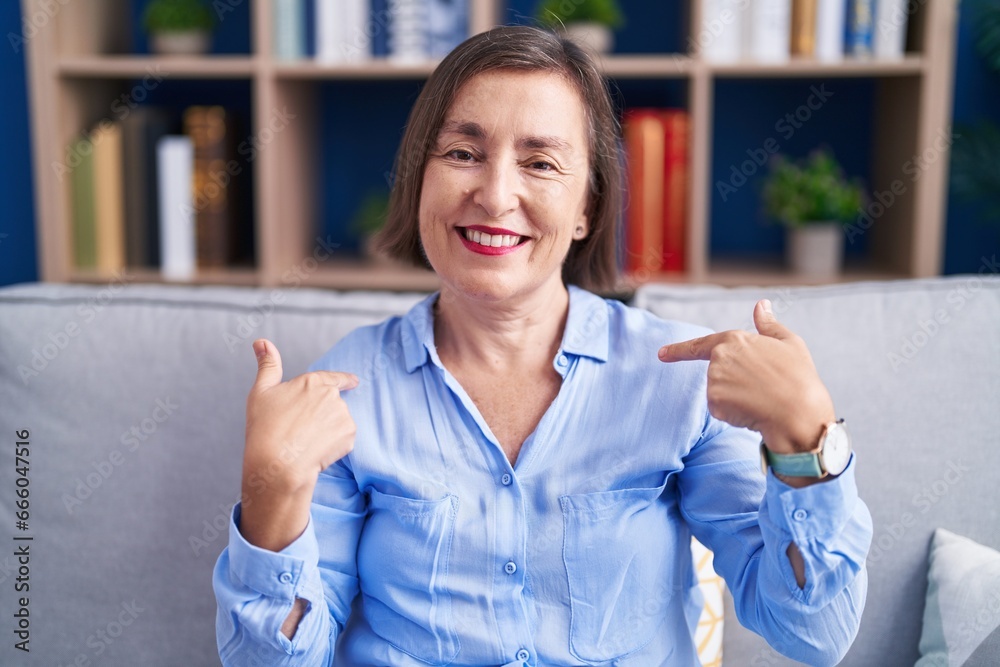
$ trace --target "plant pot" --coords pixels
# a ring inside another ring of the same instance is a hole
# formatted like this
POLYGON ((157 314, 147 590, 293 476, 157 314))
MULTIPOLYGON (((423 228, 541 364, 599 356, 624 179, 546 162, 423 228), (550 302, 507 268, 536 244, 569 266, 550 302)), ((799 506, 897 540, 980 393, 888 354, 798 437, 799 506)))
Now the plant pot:
POLYGON ((788 228, 786 251, 788 262, 793 272, 799 275, 819 279, 832 279, 839 276, 843 253, 843 242, 844 236, 842 226, 836 222, 824 222, 820 223, 808 223, 801 227, 788 228))
POLYGON ((211 35, 208 31, 199 30, 172 32, 162 32, 150 34, 150 44, 152 52, 161 55, 202 55, 210 51, 211 41, 211 35))
POLYGON ((566 37, 574 42, 599 54, 606 54, 612 51, 614 43, 614 37, 611 29, 602 24, 591 22, 573 22, 566 25, 563 30, 566 37))

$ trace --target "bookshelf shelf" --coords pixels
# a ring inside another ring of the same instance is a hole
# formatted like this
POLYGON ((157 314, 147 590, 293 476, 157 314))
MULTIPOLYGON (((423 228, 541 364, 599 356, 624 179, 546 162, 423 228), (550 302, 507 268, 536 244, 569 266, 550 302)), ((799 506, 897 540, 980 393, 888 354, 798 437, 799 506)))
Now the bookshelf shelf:
POLYGON ((905 273, 874 269, 870 267, 848 264, 840 275, 833 280, 816 278, 796 274, 785 268, 779 260, 772 258, 762 261, 755 261, 724 259, 716 259, 711 262, 704 282, 726 286, 754 285, 759 286, 774 286, 794 284, 816 284, 895 280, 908 277, 905 273))
POLYGON ((310 61, 305 61, 298 63, 283 63, 272 66, 275 76, 281 79, 298 80, 362 80, 423 79, 428 77, 437 65, 437 61, 432 61, 406 64, 378 61, 353 65, 330 65, 320 64, 310 61))
POLYGON ((253 57, 227 56, 183 57, 117 56, 84 56, 82 57, 62 57, 58 64, 58 72, 62 77, 75 78, 143 77, 154 71, 158 76, 213 79, 252 78, 257 68, 253 57))
POLYGON ((614 55, 600 58, 600 64, 604 73, 610 77, 619 78, 651 78, 664 79, 689 77, 697 61, 687 55, 650 55, 636 56, 614 55))
MULTIPOLYGON (((134 267, 125 268, 124 276, 125 282, 150 283, 200 284, 254 286, 260 284, 256 270, 249 268, 231 268, 215 270, 201 269, 189 280, 167 280, 158 270, 134 267)), ((75 269, 70 273, 69 282, 94 283, 106 283, 118 278, 119 274, 100 271, 91 271, 75 269)))
POLYGON ((717 78, 794 78, 818 76, 827 77, 870 77, 913 76, 923 74, 925 69, 925 59, 918 55, 908 55, 898 60, 879 60, 852 58, 846 58, 841 62, 821 62, 813 59, 793 58, 788 63, 706 63, 706 69, 717 78))
MULTIPOLYGON (((251 54, 197 57, 127 56, 133 16, 130 0, 93 0, 66 4, 27 44, 40 275, 44 281, 106 282, 111 275, 77 270, 73 263, 71 192, 51 166, 65 160, 69 143, 112 111, 125 86, 158 69, 171 81, 204 80, 210 85, 166 86, 157 91, 157 104, 180 108, 206 98, 227 97, 230 83, 249 101, 247 136, 267 144, 253 160, 252 206, 256 253, 254 267, 199 272, 191 283, 280 286, 290 268, 304 266, 323 227, 322 210, 330 211, 323 183, 358 148, 324 145, 334 122, 344 123, 360 96, 372 90, 401 90, 430 76, 436 61, 401 64, 380 60, 348 65, 282 60, 273 56, 273 0, 253 0, 240 4, 250 30, 251 54), (273 128, 275 110, 287 110, 295 120, 277 131, 273 128)), ((661 85, 680 91, 690 119, 686 273, 654 276, 653 280, 773 285, 809 282, 760 257, 734 263, 714 257, 711 252, 716 94, 719 84, 841 77, 873 80, 869 191, 885 191, 899 176, 902 163, 933 148, 937 157, 866 234, 868 253, 865 267, 845 270, 842 280, 886 279, 935 275, 940 272, 947 183, 947 151, 934 148, 943 130, 949 127, 958 0, 925 0, 909 14, 908 53, 898 61, 846 59, 835 64, 796 58, 785 64, 707 62, 699 53, 613 54, 598 60, 608 77, 645 89, 661 85)), ((426 271, 338 258, 323 263, 302 282, 323 288, 411 290, 436 288, 438 278, 426 271)), ((486 30, 505 14, 506 0, 469 0, 471 31, 486 30)), ((700 0, 688 0, 689 34, 701 33, 700 0)), ((44 12, 49 0, 21 0, 23 16, 44 12)), ((141 281, 164 282, 156 269, 127 269, 141 281)), ((399 134, 399 118, 387 113, 377 131, 399 134)), ((413 101, 399 94, 400 105, 413 101)))
POLYGON ((303 283, 310 286, 347 290, 372 289, 398 291, 433 291, 440 286, 439 278, 431 271, 389 264, 376 264, 361 260, 355 261, 341 260, 319 269, 312 274, 303 279, 303 283))

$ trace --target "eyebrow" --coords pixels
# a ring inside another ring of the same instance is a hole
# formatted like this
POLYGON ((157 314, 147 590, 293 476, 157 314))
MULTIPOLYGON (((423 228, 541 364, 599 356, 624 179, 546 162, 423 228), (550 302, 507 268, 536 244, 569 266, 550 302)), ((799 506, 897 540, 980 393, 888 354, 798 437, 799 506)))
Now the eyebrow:
MULTIPOLYGON (((519 138, 516 143, 517 148, 530 149, 553 149, 572 152, 572 146, 565 140, 556 136, 546 135, 544 136, 530 136, 519 138)), ((476 139, 486 139, 486 133, 482 126, 477 123, 469 121, 448 121, 442 125, 439 134, 457 134, 476 139)))

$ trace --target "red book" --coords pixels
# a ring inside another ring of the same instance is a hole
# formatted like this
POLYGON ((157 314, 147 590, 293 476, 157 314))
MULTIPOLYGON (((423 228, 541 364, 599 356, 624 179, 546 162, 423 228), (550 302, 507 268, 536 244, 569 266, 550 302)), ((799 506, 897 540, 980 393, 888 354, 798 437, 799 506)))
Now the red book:
POLYGON ((650 274, 661 271, 663 262, 664 170, 666 164, 664 124, 661 109, 631 109, 625 113, 623 121, 623 132, 628 168, 628 194, 625 219, 625 234, 626 240, 625 271, 647 280, 650 274))
POLYGON ((662 115, 665 131, 665 166, 663 218, 663 270, 667 272, 683 272, 686 268, 686 223, 688 211, 689 183, 688 153, 689 137, 689 117, 687 112, 682 110, 665 110, 662 115))

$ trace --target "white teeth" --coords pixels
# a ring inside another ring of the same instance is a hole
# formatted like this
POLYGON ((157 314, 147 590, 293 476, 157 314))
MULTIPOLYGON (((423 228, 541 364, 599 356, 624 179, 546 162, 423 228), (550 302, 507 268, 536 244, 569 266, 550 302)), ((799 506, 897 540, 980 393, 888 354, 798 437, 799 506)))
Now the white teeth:
POLYGON ((516 245, 521 241, 522 237, 515 235, 500 235, 498 234, 492 235, 474 230, 466 229, 463 231, 466 239, 484 246, 493 247, 508 247, 516 245))

